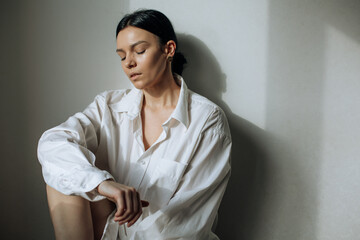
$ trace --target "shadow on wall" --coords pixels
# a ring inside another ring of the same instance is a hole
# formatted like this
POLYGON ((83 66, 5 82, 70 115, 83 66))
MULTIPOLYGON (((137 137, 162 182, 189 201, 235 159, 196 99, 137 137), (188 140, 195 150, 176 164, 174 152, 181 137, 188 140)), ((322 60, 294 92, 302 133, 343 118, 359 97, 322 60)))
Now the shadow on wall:
POLYGON ((220 207, 216 232, 220 239, 252 239, 252 232, 256 230, 256 225, 261 220, 263 201, 262 196, 267 183, 266 179, 267 171, 268 154, 265 148, 264 142, 267 137, 264 131, 246 120, 234 114, 222 99, 222 95, 226 90, 226 76, 222 71, 220 66, 216 59, 209 49, 202 41, 191 35, 177 34, 179 42, 179 50, 184 54, 188 61, 183 74, 185 80, 190 89, 208 98, 217 104, 224 110, 229 121, 233 141, 232 154, 232 174, 227 189, 220 207))
POLYGON ((1 213, 3 217, 0 219, 1 233, 3 237, 11 236, 12 239, 24 239, 26 235, 19 230, 19 226, 23 227, 26 223, 24 213, 27 209, 22 200, 27 198, 23 188, 25 181, 22 177, 26 175, 26 168, 24 168, 26 156, 23 148, 26 144, 26 129, 24 125, 26 110, 24 107, 26 103, 24 95, 25 88, 20 77, 18 62, 21 52, 19 49, 20 43, 20 28, 18 27, 19 19, 17 13, 19 6, 18 1, 9 1, 6 3, 2 2, 0 10, 1 21, 0 26, 2 31, 7 34, 2 34, 0 40, 0 49, 1 53, 0 62, 0 93, 1 112, 0 121, 1 127, 0 154, 2 158, 2 166, 0 172, 0 187, 2 194, 1 203, 2 209, 1 213))

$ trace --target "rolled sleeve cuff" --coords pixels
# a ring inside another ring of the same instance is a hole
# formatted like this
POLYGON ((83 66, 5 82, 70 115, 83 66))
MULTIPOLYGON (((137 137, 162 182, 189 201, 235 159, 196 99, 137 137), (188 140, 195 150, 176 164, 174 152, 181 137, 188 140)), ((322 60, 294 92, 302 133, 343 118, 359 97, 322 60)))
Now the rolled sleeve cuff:
POLYGON ((90 201, 98 201, 106 198, 100 194, 96 189, 99 184, 104 181, 110 179, 114 180, 114 178, 111 174, 104 170, 101 170, 94 168, 90 170, 78 172, 74 174, 68 175, 60 174, 56 181, 54 178, 52 182, 51 179, 47 184, 61 192, 66 195, 73 195, 80 196, 90 201))

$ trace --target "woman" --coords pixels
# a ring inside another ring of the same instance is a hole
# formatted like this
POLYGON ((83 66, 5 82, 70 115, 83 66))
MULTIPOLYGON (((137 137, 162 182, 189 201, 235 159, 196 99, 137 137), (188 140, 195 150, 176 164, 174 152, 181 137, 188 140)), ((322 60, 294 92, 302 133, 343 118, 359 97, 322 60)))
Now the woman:
POLYGON ((218 239, 211 229, 230 174, 230 160, 231 138, 226 118, 221 109, 213 103, 189 90, 181 76, 183 65, 185 61, 184 57, 176 51, 177 41, 172 25, 165 15, 155 10, 141 10, 125 16, 120 22, 116 31, 117 52, 121 59, 122 68, 135 88, 130 90, 107 91, 99 95, 83 112, 75 114, 62 124, 45 132, 39 141, 38 154, 47 188, 49 207, 57 239, 218 239))

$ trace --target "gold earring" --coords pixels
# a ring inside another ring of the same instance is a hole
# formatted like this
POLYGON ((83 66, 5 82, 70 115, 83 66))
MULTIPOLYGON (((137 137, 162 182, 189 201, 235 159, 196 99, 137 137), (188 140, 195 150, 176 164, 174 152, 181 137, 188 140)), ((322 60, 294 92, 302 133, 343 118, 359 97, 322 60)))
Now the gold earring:
POLYGON ((174 61, 173 60, 173 57, 170 56, 166 59, 170 62, 174 61))

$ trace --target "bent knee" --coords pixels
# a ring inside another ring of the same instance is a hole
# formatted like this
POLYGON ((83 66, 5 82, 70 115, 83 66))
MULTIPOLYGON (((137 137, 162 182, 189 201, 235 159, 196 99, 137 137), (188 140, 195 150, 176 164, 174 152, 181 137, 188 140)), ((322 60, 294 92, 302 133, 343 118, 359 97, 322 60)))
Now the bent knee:
POLYGON ((54 207, 59 205, 60 204, 66 207, 67 206, 71 207, 78 206, 82 206, 86 208, 90 207, 89 206, 89 201, 79 196, 67 195, 64 194, 60 192, 48 185, 46 185, 46 187, 48 202, 50 210, 54 207))

